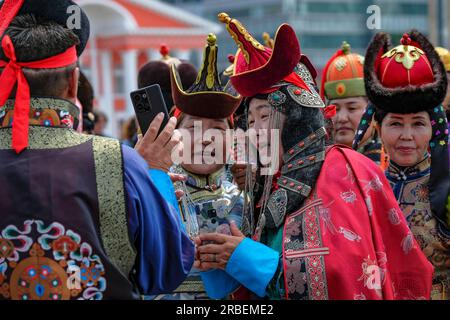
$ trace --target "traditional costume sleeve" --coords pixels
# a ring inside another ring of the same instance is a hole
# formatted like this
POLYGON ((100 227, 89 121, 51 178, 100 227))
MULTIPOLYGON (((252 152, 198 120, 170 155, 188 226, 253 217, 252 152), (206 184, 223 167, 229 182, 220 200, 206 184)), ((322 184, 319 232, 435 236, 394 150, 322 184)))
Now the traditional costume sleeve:
POLYGON ((192 266, 194 258, 194 245, 182 229, 179 216, 172 206, 167 203, 150 178, 145 161, 131 148, 124 146, 123 151, 125 179, 125 186, 127 197, 127 204, 129 219, 129 229, 137 252, 135 280, 142 294, 147 295, 166 293, 170 292, 177 288, 187 276, 192 266))
POLYGON ((261 243, 253 241, 249 238, 245 238, 234 251, 227 265, 225 272, 222 270, 213 270, 201 273, 203 283, 209 297, 216 299, 220 299, 225 297, 238 289, 241 285, 253 292, 260 297, 265 297, 267 287, 274 277, 278 268, 280 260, 279 253, 261 243))
POLYGON ((224 271, 220 269, 215 269, 205 272, 201 272, 200 275, 206 292, 208 296, 213 299, 222 299, 227 297, 231 293, 235 291, 240 286, 239 282, 229 275, 224 271))
POLYGON ((268 285, 273 278, 278 268, 280 257, 279 253, 271 248, 261 243, 254 241, 249 238, 245 238, 235 250, 229 260, 225 271, 245 287, 260 297, 266 296, 266 290, 268 285))
POLYGON ((149 169, 149 173, 152 180, 156 187, 167 202, 169 203, 179 212, 178 202, 175 195, 175 190, 172 182, 170 178, 166 173, 161 170, 153 169, 149 169))

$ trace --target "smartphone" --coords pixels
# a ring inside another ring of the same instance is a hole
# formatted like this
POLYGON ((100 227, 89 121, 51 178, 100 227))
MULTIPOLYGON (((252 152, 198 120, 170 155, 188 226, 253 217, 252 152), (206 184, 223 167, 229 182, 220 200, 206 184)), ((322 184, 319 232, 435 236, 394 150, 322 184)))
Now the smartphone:
POLYGON ((145 135, 151 123, 154 119, 160 112, 164 113, 164 119, 159 130, 158 136, 167 124, 169 120, 169 117, 167 109, 160 86, 156 84, 131 92, 130 95, 134 108, 135 112, 142 134, 145 135))

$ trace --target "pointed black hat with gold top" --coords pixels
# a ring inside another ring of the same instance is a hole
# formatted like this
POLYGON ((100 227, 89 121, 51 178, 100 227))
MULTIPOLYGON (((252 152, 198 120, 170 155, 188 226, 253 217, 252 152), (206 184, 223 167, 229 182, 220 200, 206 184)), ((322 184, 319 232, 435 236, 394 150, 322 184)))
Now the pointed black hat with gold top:
POLYGON ((216 44, 216 36, 210 33, 207 38, 207 44, 204 51, 203 64, 198 74, 196 81, 189 89, 185 90, 182 85, 180 79, 177 69, 173 65, 171 68, 171 80, 173 100, 176 106, 181 112, 194 116, 213 119, 221 119, 230 117, 239 106, 242 99, 240 95, 236 92, 229 83, 224 88, 221 84, 217 67, 217 58, 218 48, 216 44))

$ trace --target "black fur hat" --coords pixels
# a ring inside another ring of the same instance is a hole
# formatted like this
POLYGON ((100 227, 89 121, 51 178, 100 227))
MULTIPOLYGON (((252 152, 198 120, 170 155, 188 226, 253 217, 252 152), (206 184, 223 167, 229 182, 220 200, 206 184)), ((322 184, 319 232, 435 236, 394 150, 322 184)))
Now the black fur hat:
POLYGON ((447 85, 447 78, 445 69, 438 55, 433 46, 426 37, 416 30, 412 30, 402 38, 402 44, 392 49, 390 35, 381 32, 376 34, 370 43, 365 56, 364 72, 365 86, 368 98, 376 107, 385 111, 404 114, 425 111, 440 105, 446 95, 447 85), (429 72, 428 80, 432 81, 419 81, 429 72), (393 60, 383 65, 383 60, 389 60, 393 60), (417 81, 413 83, 416 76, 417 81), (408 65, 409 61, 413 65, 408 65))
POLYGON ((88 41, 90 33, 90 25, 88 17, 82 9, 74 2, 70 0, 5 0, 0 3, 0 38, 15 16, 26 14, 32 14, 37 17, 40 17, 46 20, 55 22, 68 28, 69 28, 76 34, 80 41, 79 45, 77 47, 77 55, 80 56, 84 50, 88 41))

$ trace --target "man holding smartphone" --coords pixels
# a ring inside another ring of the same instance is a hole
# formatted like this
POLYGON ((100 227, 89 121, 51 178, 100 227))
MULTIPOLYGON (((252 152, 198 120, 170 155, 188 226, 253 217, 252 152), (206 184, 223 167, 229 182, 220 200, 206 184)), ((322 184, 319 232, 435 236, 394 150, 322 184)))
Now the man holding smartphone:
MULTIPOLYGON (((209 34, 204 50, 203 61, 196 80, 190 87, 185 88, 180 80, 179 71, 175 66, 171 67, 172 96, 176 106, 174 114, 178 120, 178 130, 183 131, 183 155, 180 163, 171 168, 172 172, 187 176, 187 180, 182 183, 177 183, 176 188, 182 190, 185 194, 179 205, 183 223, 189 235, 193 238, 198 234, 212 231, 228 234, 246 232, 249 228, 249 223, 243 212, 243 205, 244 199, 238 187, 225 179, 226 143, 215 143, 225 140, 227 130, 232 130, 233 126, 232 115, 241 102, 241 96, 231 91, 225 91, 219 79, 217 69, 217 56, 218 48, 215 34, 209 34), (202 131, 200 135, 194 134, 196 130, 202 131)), ((192 269, 187 279, 170 295, 162 295, 154 298, 160 300, 184 300, 216 298, 222 293, 210 289, 217 287, 233 288, 237 282, 220 270, 216 270, 206 273, 200 274, 198 270, 192 269)))

